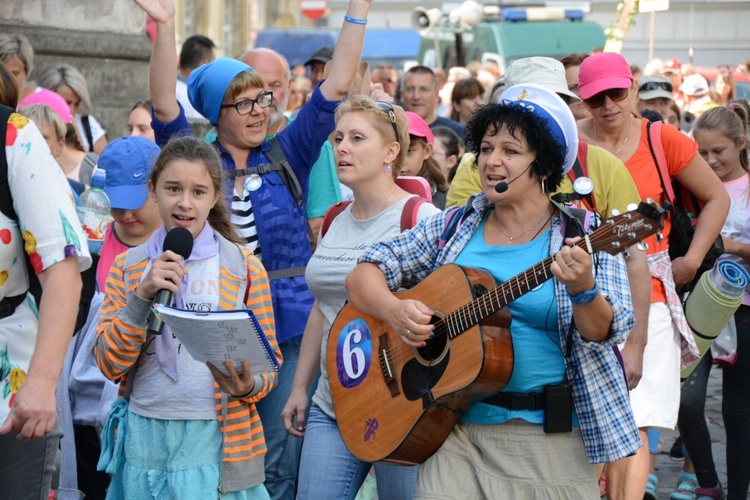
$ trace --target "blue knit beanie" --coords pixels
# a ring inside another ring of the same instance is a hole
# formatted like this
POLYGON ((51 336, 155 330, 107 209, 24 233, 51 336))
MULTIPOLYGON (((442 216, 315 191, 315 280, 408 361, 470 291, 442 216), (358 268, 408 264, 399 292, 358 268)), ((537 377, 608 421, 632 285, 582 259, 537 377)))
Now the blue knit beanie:
POLYGON ((254 69, 239 60, 223 57, 206 64, 195 69, 191 72, 188 82, 188 98, 193 107, 215 127, 217 124, 223 98, 230 83, 235 76, 244 71, 254 69))

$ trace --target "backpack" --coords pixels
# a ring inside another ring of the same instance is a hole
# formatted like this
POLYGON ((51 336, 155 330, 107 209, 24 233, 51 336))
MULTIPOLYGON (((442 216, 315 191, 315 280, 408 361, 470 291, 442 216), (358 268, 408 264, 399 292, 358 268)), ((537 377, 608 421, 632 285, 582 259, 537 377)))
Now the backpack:
MULTIPOLYGON (((259 165, 242 169, 230 170, 224 170, 225 174, 231 179, 238 177, 267 173, 277 171, 291 194, 297 205, 304 209, 304 202, 302 189, 297 177, 288 161, 276 134, 268 140, 270 148, 265 154, 272 163, 259 165)), ((308 221, 307 228, 308 238, 312 245, 315 239, 311 226, 308 221)))
MULTIPOLYGON (((414 227, 417 223, 418 210, 421 205, 426 202, 431 202, 432 195, 430 186, 427 180, 418 176, 399 176, 395 181, 398 186, 408 192, 417 196, 410 198, 406 203, 402 211, 400 231, 403 232, 414 227)), ((321 226, 321 239, 325 236, 331 223, 352 201, 341 201, 330 207, 324 216, 321 226)))
MULTIPOLYGON (((96 265, 98 261, 98 255, 95 259, 92 254, 92 266, 87 270, 81 273, 83 285, 77 318, 74 332, 79 330, 85 323, 96 286, 96 265)), ((18 216, 13 206, 13 199, 8 180, 8 165, 4 148, 3 153, 0 157, 0 212, 10 219, 18 222, 18 216)), ((40 305, 42 290, 41 284, 31 264, 28 254, 24 251, 24 259, 29 281, 29 290, 38 306, 40 305)), ((0 318, 11 316, 25 298, 26 293, 4 298, 0 303, 0 318)), ((6 106, 0 105, 0 135, 4 142, 7 132, 7 123, 10 115, 16 111, 6 106)))
MULTIPOLYGON (((661 183, 668 200, 672 205, 670 218, 672 223, 668 239, 669 247, 669 257, 673 260, 686 254, 692 241, 695 228, 702 207, 698 199, 675 179, 668 183, 670 176, 661 138, 662 122, 658 121, 647 123, 647 135, 650 151, 656 165, 661 183)), ((677 293, 682 293, 692 289, 705 271, 712 269, 716 261, 724 252, 723 240, 721 234, 719 234, 704 258, 695 275, 695 280, 677 293)))
MULTIPOLYGON (((419 207, 428 200, 418 196, 414 196, 409 198, 405 204, 401 214, 400 231, 403 232, 416 226, 419 207)), ((334 219, 348 206, 353 202, 351 201, 341 201, 330 207, 324 216, 321 226, 321 239, 324 237, 334 219)))

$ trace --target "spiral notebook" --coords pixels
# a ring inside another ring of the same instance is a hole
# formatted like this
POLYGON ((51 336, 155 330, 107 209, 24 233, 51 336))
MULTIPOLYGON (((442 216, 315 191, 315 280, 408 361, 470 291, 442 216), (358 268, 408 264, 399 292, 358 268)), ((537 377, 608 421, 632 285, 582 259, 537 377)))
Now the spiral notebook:
POLYGON ((267 373, 279 370, 279 364, 271 345, 252 311, 248 310, 216 311, 209 312, 185 310, 159 304, 155 304, 156 313, 172 331, 176 338, 196 361, 205 362, 209 361, 228 376, 224 363, 226 361, 232 362, 238 371, 242 371, 242 360, 248 360, 253 374, 267 373))

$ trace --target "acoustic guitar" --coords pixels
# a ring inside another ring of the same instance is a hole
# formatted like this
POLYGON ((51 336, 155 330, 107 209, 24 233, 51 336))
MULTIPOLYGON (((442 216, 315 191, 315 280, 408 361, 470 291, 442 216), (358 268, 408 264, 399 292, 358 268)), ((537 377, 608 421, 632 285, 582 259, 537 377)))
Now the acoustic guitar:
MULTIPOLYGON (((425 347, 413 348, 401 342, 388 322, 362 313, 349 302, 339 313, 331 328, 326 348, 328 375, 337 422, 343 439, 350 452, 359 459, 369 462, 383 461, 406 465, 422 463, 438 450, 465 409, 473 403, 498 392, 507 384, 513 369, 513 350, 510 332, 510 311, 504 306, 553 277, 549 269, 553 261, 550 257, 498 286, 490 274, 484 271, 451 265, 441 266, 422 282, 410 290, 396 293, 400 299, 418 299, 433 310, 434 337, 428 340, 425 347)), ((578 241, 576 245, 591 254, 601 251, 614 255, 660 230, 669 208, 642 202, 636 210, 608 219, 594 232, 578 241)))

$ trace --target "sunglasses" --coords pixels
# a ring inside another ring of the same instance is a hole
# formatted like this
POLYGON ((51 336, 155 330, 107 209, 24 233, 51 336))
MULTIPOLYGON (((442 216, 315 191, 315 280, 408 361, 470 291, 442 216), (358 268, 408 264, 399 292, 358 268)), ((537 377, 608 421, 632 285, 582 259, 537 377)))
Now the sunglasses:
POLYGON ((598 108, 603 105, 606 97, 607 97, 613 102, 619 102, 625 99, 629 93, 629 88, 613 88, 600 92, 589 98, 583 100, 589 108, 598 108))
POLYGON ((395 136, 397 143, 399 140, 399 136, 394 109, 392 105, 388 103, 380 101, 377 101, 375 104, 389 117, 395 136))
POLYGON ((673 91, 673 87, 671 83, 663 82, 647 82, 640 86, 638 91, 639 93, 643 92, 654 91, 652 90, 662 89, 671 93, 673 91))

